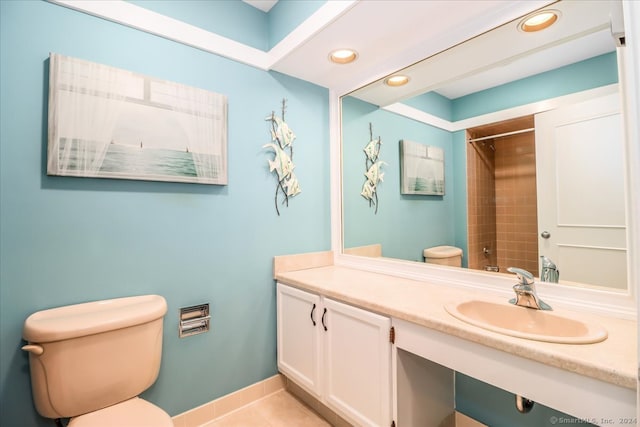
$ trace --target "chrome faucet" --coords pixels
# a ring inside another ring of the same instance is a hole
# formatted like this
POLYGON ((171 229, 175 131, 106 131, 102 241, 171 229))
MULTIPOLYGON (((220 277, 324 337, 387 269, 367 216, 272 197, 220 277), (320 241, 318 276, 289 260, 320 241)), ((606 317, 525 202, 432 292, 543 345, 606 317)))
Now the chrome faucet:
POLYGON ((559 271, 556 265, 553 261, 544 255, 540 257, 542 262, 542 272, 540 276, 541 281, 546 282, 558 283, 559 279, 559 271))
POLYGON ((509 300, 509 303, 524 307, 541 310, 552 310, 551 306, 542 301, 537 295, 534 280, 534 276, 529 272, 520 268, 510 267, 506 270, 517 275, 519 283, 513 286, 513 288, 516 294, 516 298, 509 300))

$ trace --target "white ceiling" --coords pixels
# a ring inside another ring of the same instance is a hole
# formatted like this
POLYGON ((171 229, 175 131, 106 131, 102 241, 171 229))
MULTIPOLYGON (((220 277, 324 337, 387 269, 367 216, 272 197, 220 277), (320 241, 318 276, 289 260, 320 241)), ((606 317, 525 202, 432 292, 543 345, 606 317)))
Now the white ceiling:
POLYGON ((420 60, 452 45, 470 38, 549 3, 548 1, 506 2, 502 0, 458 0, 454 2, 443 0, 418 1, 410 0, 365 0, 355 2, 343 13, 327 23, 310 37, 291 49, 270 68, 274 70, 342 92, 349 91, 386 75, 402 67, 420 60), (354 49, 360 54, 356 62, 344 65, 333 64, 327 59, 331 50, 346 47, 354 49))

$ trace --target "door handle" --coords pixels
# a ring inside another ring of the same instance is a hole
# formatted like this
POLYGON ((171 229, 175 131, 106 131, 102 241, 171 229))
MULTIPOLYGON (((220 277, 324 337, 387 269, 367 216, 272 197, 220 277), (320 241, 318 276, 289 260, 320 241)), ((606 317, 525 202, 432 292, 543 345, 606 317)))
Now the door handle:
POLYGON ((321 320, 324 330, 326 331, 328 330, 326 325, 325 322, 325 316, 327 312, 327 310, 325 307, 323 313, 321 320))
POLYGON ((316 322, 314 318, 314 313, 316 308, 316 304, 314 302, 312 309, 310 313, 310 317, 312 321, 314 327, 315 325, 316 327, 316 322))
POLYGON ((549 239, 551 235, 548 231, 544 231, 541 233, 541 237, 545 239, 549 239))

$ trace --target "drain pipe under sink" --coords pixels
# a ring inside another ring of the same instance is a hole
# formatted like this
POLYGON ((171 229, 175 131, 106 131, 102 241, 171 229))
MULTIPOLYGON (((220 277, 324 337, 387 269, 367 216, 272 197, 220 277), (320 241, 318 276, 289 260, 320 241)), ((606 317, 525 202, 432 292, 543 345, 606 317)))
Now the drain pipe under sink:
POLYGON ((515 395, 515 401, 516 409, 521 413, 525 414, 531 411, 535 403, 535 402, 524 397, 520 395, 515 395))

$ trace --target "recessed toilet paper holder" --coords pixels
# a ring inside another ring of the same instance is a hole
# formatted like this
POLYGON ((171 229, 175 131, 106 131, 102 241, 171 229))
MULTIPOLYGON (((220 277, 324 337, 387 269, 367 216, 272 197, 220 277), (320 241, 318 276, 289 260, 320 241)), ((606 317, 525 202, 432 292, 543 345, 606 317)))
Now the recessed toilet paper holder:
POLYGON ((193 306, 180 308, 179 319, 179 337, 181 338, 207 332, 210 328, 210 319, 211 319, 208 302, 207 304, 202 304, 193 306))

